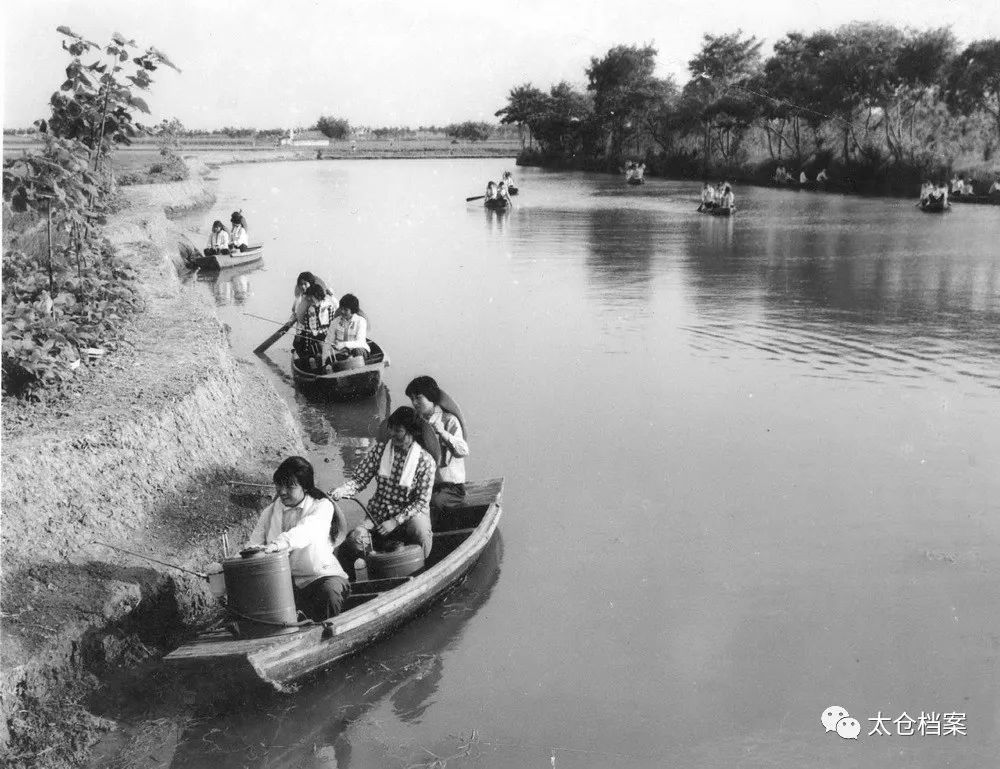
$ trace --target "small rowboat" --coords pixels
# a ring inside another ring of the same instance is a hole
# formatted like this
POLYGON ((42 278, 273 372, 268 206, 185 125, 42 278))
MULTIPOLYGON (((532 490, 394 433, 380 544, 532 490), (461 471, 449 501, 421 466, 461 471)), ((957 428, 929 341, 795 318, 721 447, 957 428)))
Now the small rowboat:
POLYGON ((949 210, 943 197, 939 197, 937 198, 929 198, 921 202, 919 205, 920 210, 926 213, 943 213, 949 210))
POLYGON ((326 372, 312 371, 300 367, 294 353, 292 357, 292 366, 293 378, 298 386, 304 391, 316 394, 330 400, 351 400, 373 396, 381 385, 381 371, 390 365, 389 359, 378 344, 368 338, 370 353, 366 358, 351 358, 346 361, 343 369, 326 372))
POLYGON ((509 204, 505 198, 495 198, 493 199, 488 199, 484 201, 484 205, 487 209, 495 211, 503 211, 507 209, 509 204))
POLYGON ((732 215, 736 212, 736 206, 727 207, 716 205, 707 206, 703 204, 697 208, 698 212, 716 216, 728 217, 732 215))
POLYGON ((503 478, 467 484, 463 506, 432 517, 433 548, 424 568, 409 576, 351 582, 351 593, 341 614, 324 622, 307 624, 290 631, 283 629, 279 635, 239 639, 227 630, 208 631, 164 657, 167 664, 211 688, 220 684, 247 684, 262 683, 280 692, 289 692, 294 683, 331 665, 386 636, 424 610, 462 580, 475 564, 491 539, 499 523, 503 478))
POLYGON ((627 184, 634 185, 639 185, 644 184, 645 181, 643 177, 631 176, 626 178, 627 184))
POLYGON ((263 254, 263 245, 255 245, 248 248, 244 251, 235 250, 227 254, 221 253, 217 255, 201 255, 192 260, 192 265, 199 270, 207 272, 245 265, 260 260, 263 254))

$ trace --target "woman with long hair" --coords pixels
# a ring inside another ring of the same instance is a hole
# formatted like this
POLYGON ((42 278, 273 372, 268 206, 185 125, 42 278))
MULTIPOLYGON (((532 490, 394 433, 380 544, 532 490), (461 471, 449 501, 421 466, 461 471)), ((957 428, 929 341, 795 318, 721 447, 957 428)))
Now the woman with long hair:
POLYGON ((275 500, 262 512, 246 545, 247 549, 259 549, 265 552, 289 551, 296 607, 314 621, 321 621, 339 613, 349 592, 349 579, 332 551, 346 536, 346 518, 326 494, 315 486, 313 466, 304 457, 292 456, 284 460, 273 473, 276 490, 275 500))

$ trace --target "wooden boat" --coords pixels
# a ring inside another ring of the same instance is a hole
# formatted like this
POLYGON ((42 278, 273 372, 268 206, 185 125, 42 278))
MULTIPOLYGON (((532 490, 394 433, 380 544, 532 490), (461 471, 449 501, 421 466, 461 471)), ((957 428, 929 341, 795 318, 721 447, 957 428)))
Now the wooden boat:
POLYGON ((929 198, 921 202, 919 205, 920 210, 927 213, 941 213, 946 212, 948 208, 943 197, 936 198, 929 198))
POLYGON ((218 271, 223 269, 245 265, 260 260, 263 254, 263 245, 250 246, 246 251, 233 251, 228 254, 208 255, 201 254, 192 261, 192 265, 196 268, 203 271, 218 271))
POLYGON ((978 204, 985 205, 1000 205, 1000 193, 993 193, 989 194, 969 195, 953 195, 949 197, 949 201, 953 203, 978 204))
POLYGON ((167 664, 209 687, 219 683, 236 684, 262 683, 278 691, 288 691, 295 682, 330 666, 387 635, 431 605, 459 582, 474 566, 496 530, 500 519, 503 482, 503 478, 467 484, 464 506, 433 517, 434 544, 424 568, 411 576, 352 583, 350 596, 342 613, 322 623, 312 623, 278 635, 253 638, 237 638, 227 630, 208 631, 164 657, 167 664))
POLYGON ((484 201, 484 206, 488 209, 495 211, 504 211, 510 206, 506 199, 502 198, 495 198, 493 199, 488 199, 484 201))
POLYGON ((350 400, 368 397, 375 394, 381 383, 381 371, 390 365, 389 358, 374 340, 368 339, 370 354, 364 359, 350 359, 351 367, 329 372, 312 371, 299 366, 299 362, 293 352, 292 361, 293 379, 302 390, 333 400, 350 400))
POLYGON ((703 205, 698 207, 698 212, 715 216, 729 217, 736 212, 736 206, 726 207, 712 204, 714 205, 707 207, 703 205))
POLYGON ((639 185, 644 184, 645 181, 643 177, 632 176, 627 178, 627 183, 631 185, 639 185))

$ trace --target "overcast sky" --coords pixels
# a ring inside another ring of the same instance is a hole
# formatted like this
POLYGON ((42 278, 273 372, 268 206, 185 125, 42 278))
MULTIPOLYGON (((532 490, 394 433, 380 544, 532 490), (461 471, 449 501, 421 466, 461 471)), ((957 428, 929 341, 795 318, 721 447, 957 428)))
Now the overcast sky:
POLYGON ((429 0, 323 0, 214 0, 9 0, 3 3, 4 127, 22 127, 47 114, 46 100, 62 81, 67 60, 55 28, 63 23, 89 39, 104 43, 114 30, 165 52, 184 71, 159 70, 147 99, 154 112, 151 121, 177 116, 187 128, 246 126, 265 128, 310 125, 323 114, 345 117, 354 125, 438 125, 469 119, 493 120, 511 87, 528 81, 544 89, 562 79, 581 85, 591 56, 602 56, 612 45, 652 43, 658 48, 659 74, 687 80, 686 62, 698 49, 703 34, 743 30, 766 40, 764 51, 787 32, 831 28, 853 20, 877 20, 920 29, 949 25, 962 43, 1000 35, 999 0, 768 0, 759 3, 746 0, 575 0, 495 0, 488 2, 429 0))

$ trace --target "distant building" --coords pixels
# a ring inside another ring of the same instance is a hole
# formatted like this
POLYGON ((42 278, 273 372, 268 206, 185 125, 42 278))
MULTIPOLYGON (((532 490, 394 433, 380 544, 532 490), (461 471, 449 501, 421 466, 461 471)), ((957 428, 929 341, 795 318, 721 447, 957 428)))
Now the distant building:
POLYGON ((288 129, 287 136, 280 138, 278 142, 279 147, 287 146, 294 147, 328 147, 330 143, 329 139, 325 138, 317 138, 295 139, 294 129, 288 129))

